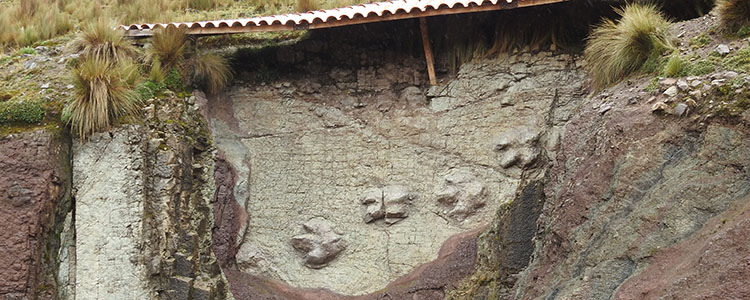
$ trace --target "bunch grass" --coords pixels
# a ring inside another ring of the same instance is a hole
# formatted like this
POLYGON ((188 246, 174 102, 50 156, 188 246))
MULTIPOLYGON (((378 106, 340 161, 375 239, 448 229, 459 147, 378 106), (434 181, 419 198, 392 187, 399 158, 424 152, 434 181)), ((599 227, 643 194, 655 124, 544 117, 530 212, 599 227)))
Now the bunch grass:
POLYGON ((597 88, 602 88, 623 79, 642 68, 649 58, 658 57, 675 50, 669 34, 670 23, 654 5, 630 4, 617 11, 621 18, 617 21, 606 19, 594 29, 588 39, 584 54, 588 62, 587 67, 593 78, 594 84, 597 88))
POLYGON ((750 0, 719 0, 717 3, 717 9, 722 27, 728 30, 732 33, 735 33, 746 26, 750 26, 750 0))

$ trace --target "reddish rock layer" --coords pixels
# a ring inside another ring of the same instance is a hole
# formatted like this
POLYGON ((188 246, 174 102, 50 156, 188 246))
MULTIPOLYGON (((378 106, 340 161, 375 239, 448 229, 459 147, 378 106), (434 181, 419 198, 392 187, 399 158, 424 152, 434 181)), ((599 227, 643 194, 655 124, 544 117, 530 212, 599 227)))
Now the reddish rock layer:
POLYGON ((0 229, 0 249, 4 250, 0 258, 0 295, 5 299, 17 299, 54 298, 54 288, 49 286, 50 282, 45 282, 44 264, 42 254, 47 244, 47 235, 54 226, 57 206, 67 192, 68 175, 67 164, 69 146, 49 132, 39 131, 31 133, 27 133, 0 138, 0 229))
POLYGON ((247 221, 247 213, 236 201, 234 195, 234 187, 236 180, 236 176, 235 172, 229 163, 219 154, 215 164, 214 177, 216 188, 213 206, 214 224, 212 231, 212 243, 213 251, 222 267, 235 262, 235 257, 237 250, 235 238, 237 237, 241 228, 247 221))

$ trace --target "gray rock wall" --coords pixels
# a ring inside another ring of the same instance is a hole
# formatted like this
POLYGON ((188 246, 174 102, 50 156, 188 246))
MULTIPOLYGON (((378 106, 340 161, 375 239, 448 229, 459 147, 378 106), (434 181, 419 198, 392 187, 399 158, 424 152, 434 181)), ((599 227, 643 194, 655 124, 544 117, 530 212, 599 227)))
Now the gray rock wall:
POLYGON ((95 134, 87 141, 76 141, 73 151, 74 184, 76 204, 75 217, 75 299, 232 299, 217 261, 211 250, 211 230, 213 226, 212 204, 215 187, 213 179, 214 158, 203 120, 192 100, 170 98, 149 101, 144 109, 144 121, 142 125, 124 125, 106 133, 95 134))
POLYGON ((575 57, 562 54, 517 55, 500 59, 482 60, 464 65, 456 78, 429 89, 425 86, 420 58, 402 57, 387 60, 389 52, 352 55, 359 61, 339 63, 315 61, 316 51, 347 49, 346 44, 334 49, 311 40, 318 48, 304 44, 278 52, 290 57, 304 57, 311 61, 300 68, 317 71, 308 75, 302 71, 265 83, 254 81, 236 85, 222 98, 212 99, 212 133, 216 144, 234 169, 236 180, 233 188, 235 199, 247 212, 248 220, 235 239, 237 245, 236 264, 242 272, 281 280, 293 286, 307 288, 326 288, 343 294, 356 295, 378 290, 421 264, 435 259, 441 246, 450 236, 475 229, 490 222, 499 207, 513 198, 523 171, 534 166, 540 156, 557 141, 561 127, 581 98, 583 77, 575 57), (332 225, 329 232, 313 237, 306 224, 319 218, 332 225), (317 248, 300 246, 301 237, 310 244, 323 245, 317 248), (326 264, 310 264, 311 255, 326 264), (343 251, 336 241, 340 239, 346 245, 343 251))
POLYGON ((125 128, 92 136, 90 141, 83 143, 79 141, 74 144, 73 177, 74 196, 76 200, 76 230, 77 234, 76 247, 76 299, 139 299, 150 298, 155 295, 149 290, 145 265, 141 264, 142 250, 146 245, 143 235, 144 196, 143 153, 144 136, 138 126, 127 126, 125 128))

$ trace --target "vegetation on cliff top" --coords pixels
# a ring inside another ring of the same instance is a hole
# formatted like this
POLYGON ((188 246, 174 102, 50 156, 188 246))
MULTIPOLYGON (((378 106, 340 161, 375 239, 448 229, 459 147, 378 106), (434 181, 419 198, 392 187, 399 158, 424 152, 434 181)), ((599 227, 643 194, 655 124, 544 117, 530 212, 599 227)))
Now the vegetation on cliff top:
POLYGON ((673 51, 674 47, 669 36, 670 23, 654 5, 644 5, 632 4, 617 12, 621 17, 620 21, 605 20, 593 30, 590 36, 584 53, 588 63, 588 68, 594 79, 595 86, 601 88, 616 82, 637 71, 650 59, 661 56, 665 51, 673 51))

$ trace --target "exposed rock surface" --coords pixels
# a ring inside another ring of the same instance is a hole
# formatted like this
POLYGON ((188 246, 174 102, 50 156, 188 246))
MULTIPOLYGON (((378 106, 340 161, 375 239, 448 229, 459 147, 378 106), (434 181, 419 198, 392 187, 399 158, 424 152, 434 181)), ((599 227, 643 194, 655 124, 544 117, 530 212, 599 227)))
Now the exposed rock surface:
POLYGON ((58 290, 65 291, 65 286, 56 284, 55 275, 66 267, 59 265, 55 258, 62 249, 59 235, 65 224, 64 219, 71 207, 70 190, 70 140, 62 132, 44 129, 0 138, 0 250, 0 299, 56 299, 58 290))
POLYGON ((750 155, 750 130, 736 119, 680 119, 652 114, 649 103, 628 104, 623 98, 632 95, 608 98, 613 107, 606 115, 598 113, 596 106, 586 105, 569 124, 545 186, 546 202, 539 223, 532 260, 516 285, 513 297, 527 299, 742 299, 750 295, 747 284, 750 269, 748 265, 750 254, 747 216, 747 204, 750 199, 750 155))
POLYGON ((384 219, 386 224, 393 224, 407 217, 408 215, 408 207, 410 202, 417 197, 410 192, 408 188, 404 186, 387 186, 382 188, 373 188, 366 191, 365 196, 361 198, 361 203, 366 206, 364 220, 367 224, 380 219, 384 219))
POLYGON ((263 74, 240 74, 237 79, 249 81, 235 86, 224 96, 211 100, 211 127, 215 142, 236 175, 233 191, 235 200, 247 213, 247 221, 233 240, 239 241, 236 257, 237 268, 242 272, 284 282, 299 288, 326 288, 342 294, 359 295, 378 290, 422 264, 435 259, 441 246, 449 237, 488 224, 500 206, 512 199, 523 171, 534 167, 539 155, 557 143, 560 129, 582 97, 583 75, 574 55, 545 53, 515 55, 502 60, 481 60, 465 64, 454 79, 432 88, 426 88, 423 58, 405 55, 393 50, 352 46, 351 34, 344 37, 332 35, 320 39, 312 38, 294 45, 266 52, 256 60, 273 58, 273 65, 284 74, 276 79, 259 81, 263 74), (307 220, 322 216, 338 227, 348 247, 324 267, 312 270, 300 262, 299 254, 289 242, 307 220), (407 186, 413 198, 396 197, 399 211, 388 212, 389 204, 379 207, 377 193, 372 187, 407 186), (507 135, 508 141, 501 146, 497 139, 507 135), (381 217, 386 226, 373 225, 381 217))
POLYGON ((324 267, 337 256, 346 248, 346 243, 342 238, 341 234, 335 232, 332 223, 321 217, 317 217, 309 220, 302 225, 304 229, 305 233, 300 235, 294 236, 291 241, 293 247, 304 254, 304 259, 305 263, 308 267, 318 269, 324 267))
POLYGON ((152 101, 144 109, 147 116, 144 125, 126 125, 115 129, 108 133, 95 134, 87 142, 75 141, 73 155, 74 185, 76 201, 75 226, 78 234, 76 240, 76 299, 223 299, 230 298, 217 261, 211 250, 211 233, 213 226, 212 201, 215 195, 213 157, 201 118, 194 107, 180 99, 172 98, 152 101))

